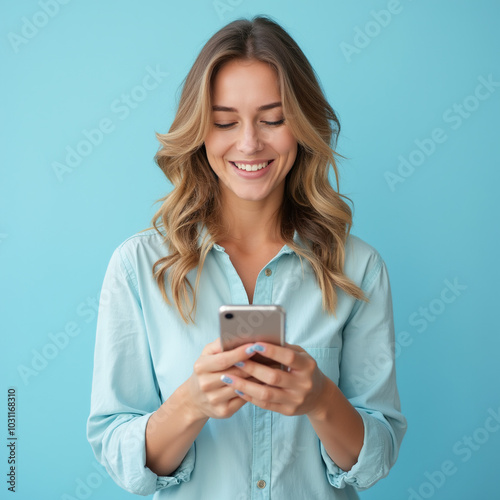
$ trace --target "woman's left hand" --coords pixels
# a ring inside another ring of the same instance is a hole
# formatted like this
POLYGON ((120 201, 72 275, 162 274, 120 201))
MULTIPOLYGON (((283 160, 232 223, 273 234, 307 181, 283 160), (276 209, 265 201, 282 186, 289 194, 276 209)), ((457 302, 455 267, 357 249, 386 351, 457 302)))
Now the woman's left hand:
POLYGON ((262 408, 280 413, 289 416, 311 414, 317 410, 326 384, 327 378, 318 367, 316 362, 304 349, 297 345, 285 344, 285 346, 279 346, 263 342, 259 342, 251 346, 261 355, 285 366, 285 369, 275 368, 250 360, 245 361, 243 365, 238 367, 256 380, 246 379, 233 375, 222 376, 221 380, 233 388, 240 397, 262 408))

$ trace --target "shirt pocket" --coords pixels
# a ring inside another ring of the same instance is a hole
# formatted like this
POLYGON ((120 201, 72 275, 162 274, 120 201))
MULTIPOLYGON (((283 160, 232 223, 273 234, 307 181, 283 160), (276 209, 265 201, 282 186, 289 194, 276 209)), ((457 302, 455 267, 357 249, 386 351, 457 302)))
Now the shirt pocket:
POLYGON ((340 348, 336 347, 322 347, 320 348, 304 348, 315 360, 320 370, 338 386, 339 381, 339 364, 340 348))

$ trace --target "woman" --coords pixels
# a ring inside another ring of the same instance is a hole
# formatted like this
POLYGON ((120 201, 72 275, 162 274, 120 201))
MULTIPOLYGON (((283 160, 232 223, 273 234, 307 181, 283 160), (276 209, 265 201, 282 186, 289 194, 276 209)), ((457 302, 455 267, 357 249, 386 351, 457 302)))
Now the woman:
POLYGON ((355 490, 367 488, 388 473, 396 458, 406 428, 396 385, 393 347, 394 335, 390 287, 385 264, 373 248, 350 234, 351 212, 343 197, 328 182, 329 167, 337 174, 332 146, 340 125, 324 96, 309 62, 289 34, 266 16, 231 22, 207 42, 186 78, 176 116, 168 134, 161 135, 157 162, 174 186, 153 220, 153 228, 130 237, 113 254, 105 278, 98 322, 91 412, 87 435, 97 457, 120 486, 136 494, 156 494, 155 498, 220 499, 271 498, 275 499, 358 498, 355 490), (287 312, 287 345, 247 344, 230 351, 221 352, 217 310, 221 304, 280 304, 287 312), (289 368, 285 371, 251 361, 255 351, 289 368), (376 374, 365 369, 376 365, 376 374))

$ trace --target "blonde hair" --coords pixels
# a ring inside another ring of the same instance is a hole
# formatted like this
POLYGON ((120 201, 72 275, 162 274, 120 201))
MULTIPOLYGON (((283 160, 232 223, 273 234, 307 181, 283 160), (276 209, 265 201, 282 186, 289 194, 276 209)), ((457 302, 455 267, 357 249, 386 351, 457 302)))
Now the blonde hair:
POLYGON ((285 193, 280 215, 282 240, 301 257, 306 259, 312 267, 322 293, 324 310, 334 314, 337 302, 336 286, 357 299, 366 300, 361 290, 344 275, 345 243, 352 224, 352 213, 345 196, 340 194, 334 147, 340 128, 339 120, 325 98, 312 67, 299 47, 283 28, 266 16, 256 16, 252 20, 240 19, 232 22, 213 35, 203 48, 185 79, 176 116, 167 134, 156 134, 161 146, 155 157, 156 162, 173 185, 172 191, 159 201, 163 202, 152 221, 153 226, 163 237, 170 253, 153 264, 153 273, 165 301, 169 304, 173 301, 185 322, 193 321, 196 308, 196 293, 203 265, 210 248, 224 235, 220 220, 221 209, 218 179, 208 163, 204 145, 212 119, 211 88, 218 70, 227 62, 235 59, 256 60, 270 64, 277 72, 281 93, 284 117, 298 144, 296 160, 285 181, 285 193), (335 174, 336 190, 329 184, 328 173, 331 165, 335 174), (198 266, 194 288, 186 275, 198 266), (307 247, 301 246, 293 240, 295 230, 307 247), (167 296, 166 282, 170 282, 172 299, 167 296))

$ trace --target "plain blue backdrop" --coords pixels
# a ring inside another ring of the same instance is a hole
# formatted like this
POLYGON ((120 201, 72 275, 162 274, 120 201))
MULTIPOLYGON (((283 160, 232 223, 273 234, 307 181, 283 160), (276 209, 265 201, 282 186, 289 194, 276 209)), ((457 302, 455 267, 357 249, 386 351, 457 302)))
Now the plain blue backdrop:
MULTIPOLYGON (((500 498, 495 470, 500 462, 499 330, 497 324, 500 161, 498 153, 500 104, 500 4, 493 0, 464 1, 382 0, 360 2, 277 0, 220 0, 88 2, 45 0, 2 3, 0 19, 2 74, 0 258, 1 262, 1 415, 6 415, 8 387, 17 389, 17 497, 21 499, 132 499, 101 472, 86 441, 85 428, 89 409, 97 297, 111 253, 126 237, 149 226, 157 201, 170 187, 153 158, 158 146, 154 132, 167 132, 174 115, 181 83, 203 44, 215 31, 235 18, 267 13, 286 28, 307 54, 342 125, 338 151, 347 158, 340 163, 341 191, 351 197, 355 207, 353 232, 378 249, 388 265, 393 292, 398 349, 397 368, 402 407, 410 425, 397 463, 388 477, 360 496, 365 500, 500 498)), ((7 421, 2 417, 2 444, 0 497, 7 498, 7 421)))

